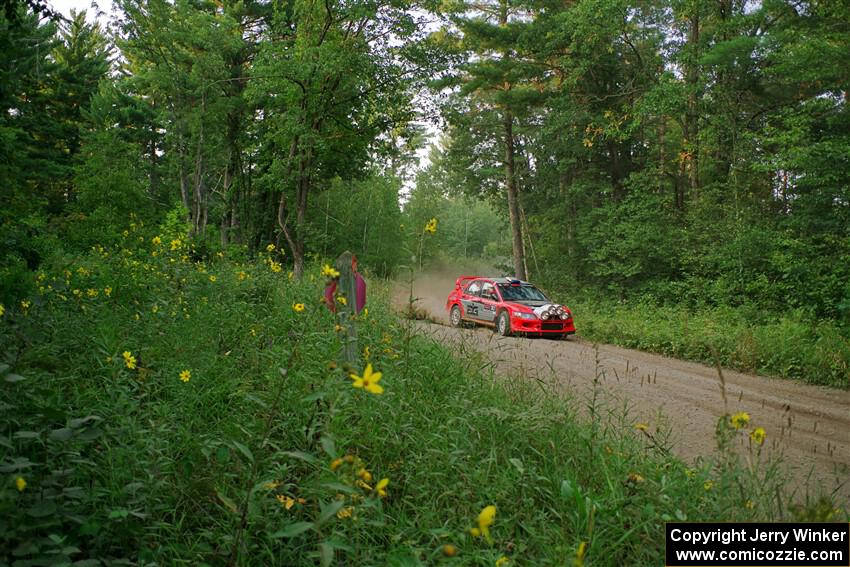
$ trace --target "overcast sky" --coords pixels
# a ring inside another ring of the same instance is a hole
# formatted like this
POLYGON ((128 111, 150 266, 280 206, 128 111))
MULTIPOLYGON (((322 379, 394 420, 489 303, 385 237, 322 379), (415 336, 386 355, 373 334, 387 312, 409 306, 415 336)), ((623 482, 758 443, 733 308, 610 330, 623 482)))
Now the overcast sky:
POLYGON ((111 0, 47 0, 50 6, 68 18, 72 9, 78 12, 85 10, 87 13, 87 20, 92 21, 96 18, 98 7, 100 11, 108 13, 111 9, 111 0))

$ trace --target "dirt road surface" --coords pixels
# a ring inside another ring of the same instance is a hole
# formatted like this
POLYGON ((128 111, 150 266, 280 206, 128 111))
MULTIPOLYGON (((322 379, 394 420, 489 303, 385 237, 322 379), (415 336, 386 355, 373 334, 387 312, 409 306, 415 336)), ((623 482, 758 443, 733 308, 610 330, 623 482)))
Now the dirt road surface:
MULTIPOLYGON (((500 337, 487 328, 457 329, 448 326, 444 309, 445 299, 455 279, 443 277, 425 278, 416 280, 414 294, 418 299, 417 306, 429 312, 438 323, 417 322, 419 332, 454 348, 478 350, 490 360, 498 374, 536 380, 547 389, 568 394, 578 400, 587 399, 596 381, 611 408, 628 407, 632 423, 647 423, 650 427, 668 429, 672 432, 670 441, 673 452, 690 463, 698 456, 709 456, 716 448, 714 433, 718 417, 743 411, 751 415, 751 426, 762 426, 768 434, 763 449, 768 456, 781 456, 791 487, 797 490, 795 500, 802 501, 807 494, 832 493, 845 508, 850 502, 850 392, 803 384, 783 379, 744 374, 724 369, 722 386, 717 368, 609 345, 595 345, 575 337, 567 341, 518 337, 500 337)), ((395 295, 396 305, 404 305, 408 292, 400 289, 395 295)), ((742 435, 743 451, 749 439, 742 435)))

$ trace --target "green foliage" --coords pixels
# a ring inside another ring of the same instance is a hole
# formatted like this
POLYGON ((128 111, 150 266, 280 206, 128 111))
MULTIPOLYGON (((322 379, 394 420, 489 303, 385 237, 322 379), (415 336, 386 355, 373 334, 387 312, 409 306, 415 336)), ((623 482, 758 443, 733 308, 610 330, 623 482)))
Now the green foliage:
MULTIPOLYGON (((502 383, 486 374, 484 362, 468 356, 462 364, 449 351, 415 335, 384 307, 379 286, 370 281, 369 312, 356 320, 363 357, 350 369, 338 363, 342 345, 333 314, 316 301, 323 284, 316 265, 300 283, 273 267, 278 252, 264 252, 256 262, 235 262, 227 256, 198 260, 190 242, 136 223, 118 245, 67 258, 34 277, 38 290, 27 305, 7 305, 0 321, 0 403, 5 410, 0 414, 0 561, 61 561, 231 563, 240 565, 369 564, 441 561, 443 544, 457 545, 463 564, 490 565, 503 554, 516 561, 543 564, 575 556, 581 542, 587 542, 586 559, 603 564, 654 565, 663 552, 663 521, 671 519, 767 521, 793 517, 775 497, 780 479, 755 448, 747 458, 761 466, 748 470, 731 455, 692 470, 653 447, 661 431, 648 431, 646 441, 635 438, 627 415, 620 422, 581 424, 575 420, 575 404, 546 394, 521 379, 502 383), (491 504, 497 507, 491 545, 469 533, 480 511, 491 504), (381 396, 352 387, 351 373, 362 377, 367 363, 383 375, 381 396)), ((831 506, 803 509, 822 519, 835 512, 831 506)))
POLYGON ((754 372, 797 379, 811 383, 827 385, 844 389, 850 388, 850 346, 840 327, 831 321, 817 322, 799 310, 787 310, 780 315, 772 316, 726 307, 718 307, 693 311, 682 308, 658 306, 654 301, 620 303, 616 304, 572 296, 569 303, 580 323, 581 334, 589 339, 711 364, 717 364, 747 372, 754 372))

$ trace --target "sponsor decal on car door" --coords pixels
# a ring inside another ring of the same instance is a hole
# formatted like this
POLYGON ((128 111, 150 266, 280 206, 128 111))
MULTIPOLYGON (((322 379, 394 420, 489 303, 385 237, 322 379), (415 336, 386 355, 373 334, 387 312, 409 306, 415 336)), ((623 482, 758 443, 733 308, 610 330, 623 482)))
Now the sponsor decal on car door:
POLYGON ((478 320, 481 319, 481 299, 479 296, 482 282, 480 280, 476 280, 468 285, 462 296, 461 302, 463 306, 465 317, 478 320))
POLYGON ((485 322, 491 323, 495 322, 498 300, 498 296, 495 288, 493 284, 489 282, 483 282, 480 294, 481 299, 480 308, 480 319, 485 322))

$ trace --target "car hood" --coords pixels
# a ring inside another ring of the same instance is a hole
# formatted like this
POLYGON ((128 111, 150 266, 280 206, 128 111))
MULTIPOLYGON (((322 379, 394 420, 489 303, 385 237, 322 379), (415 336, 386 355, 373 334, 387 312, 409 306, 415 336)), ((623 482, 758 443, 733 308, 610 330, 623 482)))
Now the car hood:
POLYGON ((532 309, 553 303, 549 301, 540 301, 526 300, 524 301, 509 301, 505 303, 514 306, 519 306, 526 307, 532 309))

